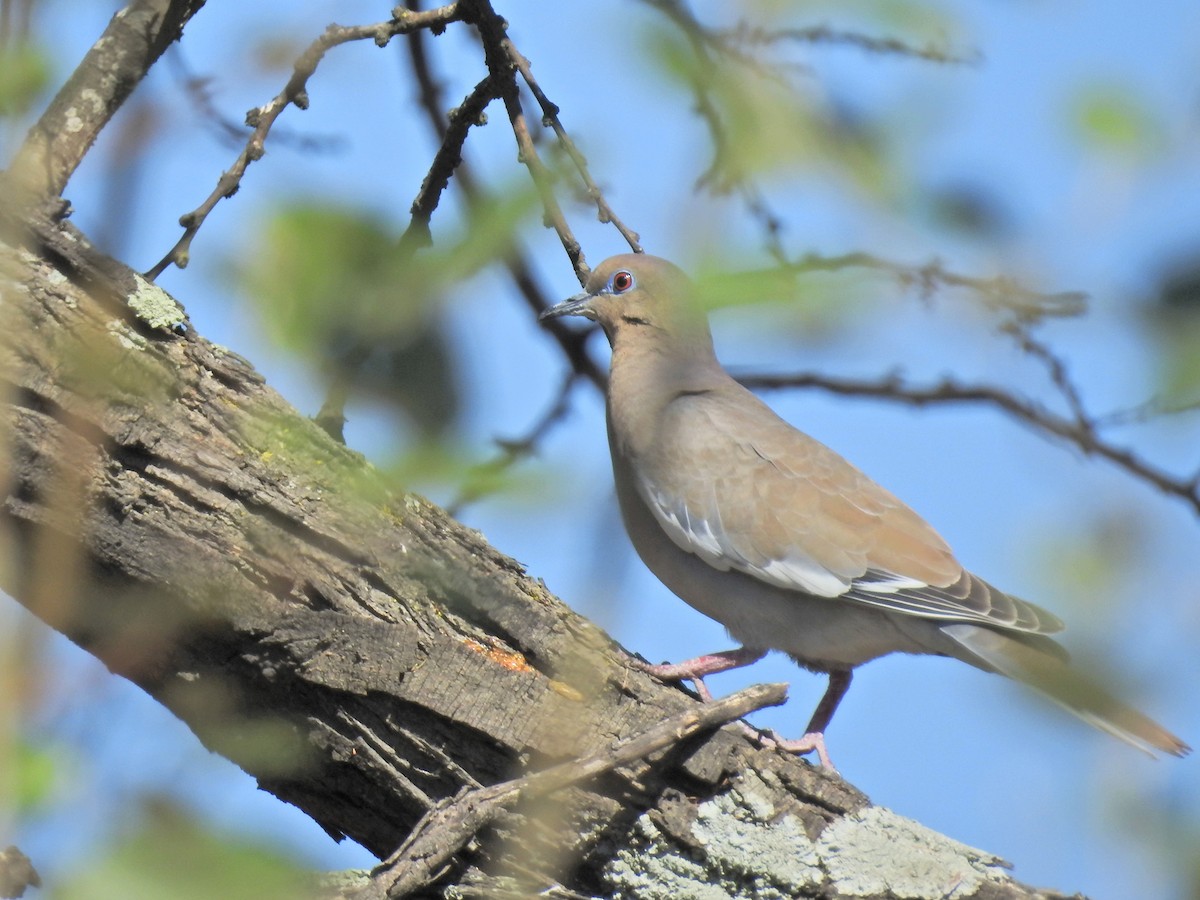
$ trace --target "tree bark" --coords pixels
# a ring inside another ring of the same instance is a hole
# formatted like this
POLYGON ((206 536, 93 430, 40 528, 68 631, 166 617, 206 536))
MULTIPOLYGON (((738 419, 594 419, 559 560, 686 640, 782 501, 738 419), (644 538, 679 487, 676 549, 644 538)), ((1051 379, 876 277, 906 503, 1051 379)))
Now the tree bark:
MULTIPOLYGON (((416 495, 399 492, 362 457, 338 444, 284 402, 243 359, 199 337, 172 297, 96 250, 72 227, 36 215, 26 222, 5 221, 0 246, 0 368, 7 459, 0 530, 7 550, 1 586, 30 610, 175 712, 205 745, 235 761, 264 789, 304 810, 336 838, 349 835, 382 858, 394 851, 428 810, 462 792, 603 750, 695 706, 693 697, 630 668, 624 651, 478 535, 416 495)), ((846 782, 793 757, 757 747, 734 725, 699 735, 607 775, 520 803, 500 815, 460 853, 435 887, 534 890, 553 885, 595 896, 1047 897, 1012 880, 1001 862, 875 806, 846 782)))

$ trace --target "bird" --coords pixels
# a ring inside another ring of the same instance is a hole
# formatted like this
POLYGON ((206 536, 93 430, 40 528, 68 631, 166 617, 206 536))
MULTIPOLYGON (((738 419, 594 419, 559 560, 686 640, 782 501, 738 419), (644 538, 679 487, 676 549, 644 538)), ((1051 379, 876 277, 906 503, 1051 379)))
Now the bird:
POLYGON ((815 751, 823 768, 834 770, 824 734, 859 665, 893 652, 950 657, 1027 684, 1092 725, 1148 753, 1187 754, 1189 745, 1147 716, 1121 701, 1093 678, 1069 665, 1067 652, 1051 635, 1064 629, 1063 621, 1045 609, 1006 593, 965 569, 939 534, 907 505, 828 447, 789 424, 724 369, 716 357, 706 313, 696 305, 694 284, 681 269, 667 260, 636 252, 606 259, 590 273, 582 292, 542 311, 540 320, 577 315, 598 323, 612 347, 605 413, 616 492, 625 528, 640 559, 664 585, 693 608, 722 624, 739 647, 675 663, 641 667, 663 681, 694 680, 702 698, 710 699, 703 677, 753 663, 770 651, 782 651, 803 668, 828 675, 828 685, 801 739, 773 741, 782 749, 801 754, 815 751))

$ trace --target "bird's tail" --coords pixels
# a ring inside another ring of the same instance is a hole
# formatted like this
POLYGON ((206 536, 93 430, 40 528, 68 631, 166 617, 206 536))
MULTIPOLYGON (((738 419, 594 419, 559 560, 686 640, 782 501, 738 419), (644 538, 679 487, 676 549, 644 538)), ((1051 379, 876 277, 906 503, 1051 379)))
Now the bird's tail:
POLYGON ((963 659, 982 668, 994 671, 1029 685, 1090 724, 1153 756, 1156 750, 1179 756, 1186 755, 1192 748, 1154 721, 1116 698, 1094 678, 1067 665, 1065 651, 1048 638, 1033 636, 1014 636, 974 624, 956 623, 941 626, 940 630, 964 650, 963 659))

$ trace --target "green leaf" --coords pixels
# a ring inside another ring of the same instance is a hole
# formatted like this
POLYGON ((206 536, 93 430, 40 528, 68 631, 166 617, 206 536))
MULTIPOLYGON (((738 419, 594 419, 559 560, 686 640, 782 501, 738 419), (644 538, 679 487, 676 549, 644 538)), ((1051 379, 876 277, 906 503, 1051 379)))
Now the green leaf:
POLYGON ((1084 142, 1098 149, 1126 156, 1146 156, 1161 144, 1161 128, 1154 120, 1148 106, 1125 88, 1116 86, 1091 86, 1083 90, 1073 99, 1072 120, 1078 135, 1084 142))
POLYGON ((834 271, 792 271, 775 267, 755 269, 739 268, 735 259, 724 259, 716 248, 694 270, 697 300, 704 309, 713 310, 726 307, 771 304, 772 328, 786 330, 810 340, 831 338, 843 329, 854 325, 859 317, 868 313, 887 280, 877 273, 853 267, 834 271))
POLYGON ((827 102, 819 91, 794 77, 794 66, 790 69, 768 63, 758 65, 713 52, 700 55, 676 28, 650 29, 647 45, 648 57, 657 61, 662 72, 681 89, 702 98, 697 106, 710 126, 713 162, 707 178, 718 191, 752 178, 794 175, 799 172, 835 173, 854 185, 871 193, 887 193, 893 180, 883 156, 880 135, 870 124, 827 102))
POLYGON ((57 745, 43 746, 34 746, 23 741, 18 741, 10 747, 14 778, 11 783, 15 788, 15 810, 18 815, 30 815, 52 802, 63 781, 63 772, 72 770, 62 747, 57 745))
POLYGON ((415 426, 422 441, 437 437, 456 421, 462 405, 442 308, 449 291, 510 251, 516 236, 539 207, 534 186, 523 184, 474 205, 455 234, 437 236, 433 246, 413 252, 384 221, 363 211, 314 203, 295 204, 277 211, 262 228, 260 240, 247 254, 229 265, 241 291, 256 303, 268 332, 277 342, 333 378, 341 371, 353 372, 355 389, 397 406, 415 426))
POLYGON ((26 43, 8 48, 0 48, 0 116, 15 116, 27 112, 49 81, 50 71, 49 59, 40 47, 26 43))
POLYGON ((345 366, 362 364, 355 384, 398 406, 422 433, 438 434, 457 418, 460 402, 440 307, 442 291, 420 273, 420 265, 403 266, 397 240, 381 222, 361 213, 330 207, 299 205, 278 212, 265 226, 259 246, 236 269, 243 290, 256 302, 268 331, 278 344, 306 359, 331 376, 345 366))
POLYGON ((295 900, 316 895, 310 875, 278 853, 204 827, 186 812, 164 800, 147 800, 139 828, 119 843, 106 857, 90 861, 56 893, 62 900, 210 900, 217 897, 227 900, 295 900))
POLYGON ((1158 288, 1157 302, 1146 308, 1146 319, 1156 340, 1155 355, 1159 376, 1159 383, 1156 395, 1165 408, 1195 404, 1200 395, 1200 259, 1190 258, 1181 261, 1164 275, 1158 288))

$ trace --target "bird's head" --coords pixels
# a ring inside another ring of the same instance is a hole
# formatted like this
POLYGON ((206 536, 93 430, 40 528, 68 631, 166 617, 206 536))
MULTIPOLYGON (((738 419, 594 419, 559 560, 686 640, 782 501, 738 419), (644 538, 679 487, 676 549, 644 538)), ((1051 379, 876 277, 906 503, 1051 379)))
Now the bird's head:
POLYGON ((599 323, 614 346, 627 335, 655 335, 655 340, 699 341, 710 346, 706 316, 694 301, 690 280, 684 272, 669 261, 648 255, 631 253, 610 257, 593 270, 583 291, 544 311, 541 320, 571 315, 582 316, 599 323))

